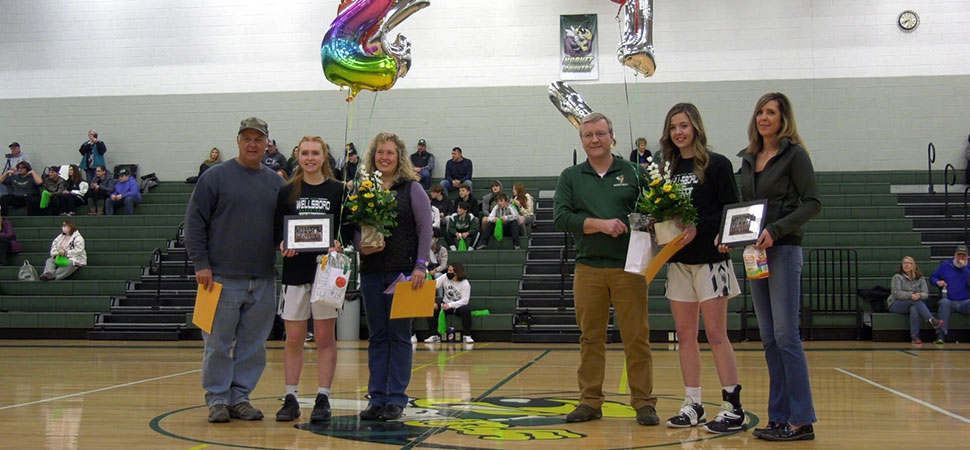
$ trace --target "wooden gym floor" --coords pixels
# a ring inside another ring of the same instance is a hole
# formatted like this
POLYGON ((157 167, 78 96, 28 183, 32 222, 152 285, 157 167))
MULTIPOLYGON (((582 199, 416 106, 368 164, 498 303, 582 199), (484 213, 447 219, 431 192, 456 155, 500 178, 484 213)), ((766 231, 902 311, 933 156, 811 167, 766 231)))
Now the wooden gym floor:
MULTIPOLYGON (((301 386, 302 417, 298 423, 274 422, 282 391, 282 343, 269 342, 268 365, 252 398, 267 416, 263 421, 208 425, 200 382, 201 342, 159 343, 0 340, 0 449, 308 449, 323 448, 552 449, 600 449, 678 447, 694 449, 749 448, 864 448, 873 449, 958 448, 970 440, 970 344, 949 344, 945 346, 835 341, 806 343, 817 411, 816 440, 796 443, 770 443, 756 439, 748 432, 719 436, 695 429, 638 426, 628 405, 621 345, 609 345, 605 387, 609 393, 604 420, 566 425, 562 418, 575 404, 578 345, 488 343, 464 344, 417 344, 409 393, 414 400, 399 423, 358 423, 356 413, 366 404, 366 343, 339 342, 339 359, 333 395, 334 420, 321 424, 309 424, 308 418, 315 392, 315 353, 309 343, 301 386)), ((759 342, 736 344, 744 402, 753 427, 766 424, 767 373, 759 342)), ((683 393, 675 345, 654 344, 655 392, 662 421, 678 411, 683 393)), ((718 411, 720 391, 710 352, 702 352, 704 398, 709 419, 718 411)))

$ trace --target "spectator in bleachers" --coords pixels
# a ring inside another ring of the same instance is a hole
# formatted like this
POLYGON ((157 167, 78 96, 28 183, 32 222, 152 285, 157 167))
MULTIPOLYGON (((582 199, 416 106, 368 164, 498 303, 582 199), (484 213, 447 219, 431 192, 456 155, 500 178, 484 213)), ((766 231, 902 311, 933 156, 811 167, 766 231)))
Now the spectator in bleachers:
MULTIPOLYGON (((22 151, 19 142, 13 142, 8 146, 11 152, 6 155, 6 163, 3 172, 13 169, 15 170, 17 164, 21 161, 25 161, 29 162, 22 151)), ((7 190, 6 185, 0 183, 0 196, 7 194, 7 190)))
POLYGON ((470 206, 469 213, 477 217, 482 216, 481 203, 472 198, 471 193, 471 186, 466 183, 459 187, 458 195, 452 202, 452 212, 457 212, 459 202, 468 202, 470 206))
POLYGON ((513 196, 511 200, 513 204, 517 209, 519 216, 518 222, 520 226, 520 235, 525 235, 528 228, 534 224, 535 220, 535 203, 531 194, 527 193, 525 183, 518 182, 513 184, 513 196))
POLYGON ((933 317, 926 304, 929 294, 927 283, 920 268, 912 257, 905 255, 897 272, 893 277, 891 284, 891 294, 887 299, 887 305, 890 312, 902 314, 909 314, 911 342, 918 345, 922 343, 919 334, 922 321, 927 321, 937 330, 943 322, 933 317))
POLYGON ((0 220, 0 265, 5 265, 9 255, 19 253, 22 251, 22 246, 17 239, 15 231, 12 222, 4 216, 0 220))
POLYGON ((811 440, 815 438, 813 424, 816 419, 807 362, 799 330, 800 321, 803 226, 821 211, 818 183, 810 157, 798 133, 791 102, 783 93, 768 93, 759 98, 748 126, 749 146, 741 152, 741 185, 742 201, 767 200, 765 227, 754 247, 766 251, 770 278, 749 280, 771 384, 768 401, 769 424, 753 432, 755 437, 771 441, 811 440))
POLYGON ((729 433, 746 429, 747 420, 740 399, 741 388, 734 351, 727 334, 728 301, 741 293, 729 255, 718 251, 715 242, 724 206, 739 202, 731 161, 724 156, 709 150, 703 122, 698 109, 691 103, 678 103, 667 112, 660 141, 663 160, 670 163, 670 179, 685 191, 698 212, 697 224, 684 227, 685 236, 680 242, 685 246, 670 258, 667 267, 666 293, 674 319, 680 346, 678 352, 685 393, 685 398, 678 414, 667 420, 667 427, 686 428, 702 425, 710 433, 729 433), (707 421, 702 400, 701 383, 701 360, 698 342, 699 315, 703 316, 706 335, 712 351, 721 387, 722 408, 713 420, 707 421))
POLYGON ((938 315, 943 325, 937 329, 937 338, 936 343, 942 344, 949 330, 950 316, 954 311, 963 314, 970 314, 970 267, 968 267, 968 249, 966 245, 958 245, 955 250, 953 258, 942 262, 931 277, 931 281, 941 288, 941 297, 938 309, 938 315))
POLYGON ((280 175, 282 178, 286 179, 287 175, 285 169, 287 161, 286 157, 280 153, 277 149, 276 141, 272 138, 269 142, 262 160, 263 164, 280 175))
POLYGON ((77 165, 71 164, 69 168, 65 189, 57 194, 59 210, 61 215, 73 216, 76 211, 76 207, 85 204, 85 196, 88 191, 89 187, 88 183, 82 179, 80 170, 77 165))
POLYGON ((45 211, 49 215, 57 215, 61 213, 59 194, 67 189, 67 183, 65 179, 60 176, 60 166, 50 166, 47 171, 47 175, 43 180, 43 190, 49 193, 41 195, 49 195, 49 201, 45 211))
POLYGON ((509 202, 508 196, 504 193, 498 193, 496 197, 497 203, 490 213, 485 219, 482 234, 482 240, 476 249, 487 249, 489 241, 495 231, 497 220, 503 221, 503 233, 508 230, 513 242, 513 249, 520 250, 519 239, 518 213, 515 208, 509 202))
POLYGON ((430 188, 430 199, 432 207, 436 208, 438 213, 440 229, 446 231, 449 217, 453 212, 452 205, 444 195, 444 190, 442 186, 437 183, 430 188))
POLYGON ((186 183, 196 183, 199 177, 201 177, 203 173, 213 166, 214 166, 222 162, 221 153, 217 147, 213 147, 210 151, 208 158, 201 163, 198 174, 197 176, 190 177, 186 179, 186 183))
POLYGON ((88 133, 88 140, 83 143, 79 148, 79 152, 82 156, 79 167, 86 172, 86 179, 89 181, 96 176, 95 171, 98 166, 106 166, 104 155, 106 152, 106 146, 103 141, 99 141, 99 135, 97 131, 92 129, 88 133))
POLYGON ((433 170, 435 166, 435 160, 434 155, 427 151, 426 141, 420 138, 417 144, 417 151, 410 156, 414 171, 419 175, 421 184, 426 190, 430 188, 433 170))
POLYGON ((39 281, 60 280, 68 278, 87 263, 84 239, 81 235, 73 221, 65 220, 62 224, 61 233, 53 240, 50 250, 50 258, 46 259, 44 272, 39 277, 39 281))
POLYGON ((459 189, 462 184, 466 184, 470 191, 472 186, 473 165, 471 160, 463 157, 463 153, 461 147, 454 147, 452 151, 452 158, 446 164, 445 176, 441 183, 442 187, 449 192, 459 189))
POLYGON ((9 215, 11 206, 16 207, 26 206, 29 215, 34 216, 42 214, 39 206, 41 195, 40 187, 43 183, 41 176, 32 169, 29 162, 21 161, 16 165, 16 169, 5 171, 0 177, 0 182, 8 186, 8 193, 0 197, 0 216, 5 217, 9 215))
MULTIPOLYGON (((487 215, 486 213, 493 210, 497 202, 497 195, 503 191, 503 184, 498 180, 494 180, 490 182, 490 191, 482 197, 480 209, 483 216, 487 215)), ((481 226, 485 226, 484 220, 481 226)))
POLYGON ((427 319, 429 329, 432 335, 423 341, 427 343, 434 343, 442 341, 436 331, 438 327, 439 314, 452 315, 458 315, 462 321, 462 334, 464 343, 474 343, 474 339, 470 335, 472 327, 472 319, 470 301, 471 288, 467 276, 467 271, 462 263, 454 262, 447 266, 447 273, 438 275, 435 280, 441 293, 441 301, 434 304, 435 314, 427 319))
POLYGON ((127 168, 119 170, 119 179, 115 184, 110 196, 105 202, 104 207, 104 215, 113 215, 115 208, 123 206, 125 215, 133 215, 135 205, 140 204, 142 199, 137 182, 131 176, 127 168))
POLYGON ((647 158, 650 158, 652 154, 650 150, 647 149, 647 140, 643 137, 638 137, 636 141, 636 148, 631 151, 630 158, 629 160, 633 163, 645 168, 649 165, 647 158))
POLYGON ((432 237, 431 252, 428 265, 428 274, 434 276, 435 276, 447 270, 449 258, 448 250, 445 245, 441 244, 439 236, 432 237))
POLYGON ((340 172, 340 179, 345 182, 345 183, 349 189, 356 176, 359 166, 359 156, 352 143, 348 144, 351 148, 348 150, 347 159, 343 167, 340 172))
POLYGON ((457 213, 453 214, 448 222, 448 231, 446 235, 446 240, 451 251, 456 251, 460 240, 464 239, 468 249, 472 251, 479 229, 478 219, 474 215, 470 213, 471 204, 466 201, 458 202, 457 213))
POLYGON ((291 152, 291 156, 287 160, 286 165, 284 169, 287 175, 287 178, 291 177, 299 166, 298 162, 299 146, 295 146, 291 152))
POLYGON ((110 196, 117 181, 113 177, 111 172, 107 171, 105 166, 97 166, 94 179, 89 178, 89 188, 85 199, 91 201, 91 207, 87 215, 103 215, 105 210, 105 205, 106 201, 110 196))
POLYGON ((10 149, 10 153, 6 155, 6 163, 4 168, 4 172, 16 168, 17 164, 22 161, 29 162, 26 156, 22 150, 21 145, 17 142, 13 142, 7 147, 10 149))

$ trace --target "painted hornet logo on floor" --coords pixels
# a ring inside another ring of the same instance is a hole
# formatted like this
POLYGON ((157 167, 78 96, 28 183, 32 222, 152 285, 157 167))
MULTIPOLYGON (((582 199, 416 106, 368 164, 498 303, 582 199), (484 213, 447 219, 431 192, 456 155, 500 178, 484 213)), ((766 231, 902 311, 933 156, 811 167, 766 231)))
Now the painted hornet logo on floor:
MULTIPOLYGON (((297 428, 323 435, 360 441, 399 445, 407 445, 417 439, 423 440, 442 433, 454 433, 465 436, 473 436, 485 441, 516 441, 581 439, 587 436, 564 428, 564 416, 573 410, 579 402, 575 400, 556 398, 526 398, 490 397, 475 401, 456 399, 413 399, 400 420, 387 422, 359 420, 357 416, 335 416, 328 422, 298 424, 297 428)), ((619 418, 633 418, 637 414, 629 405, 607 401, 602 408, 604 417, 619 418)), ((332 399, 334 409, 341 409, 341 399, 332 399)))

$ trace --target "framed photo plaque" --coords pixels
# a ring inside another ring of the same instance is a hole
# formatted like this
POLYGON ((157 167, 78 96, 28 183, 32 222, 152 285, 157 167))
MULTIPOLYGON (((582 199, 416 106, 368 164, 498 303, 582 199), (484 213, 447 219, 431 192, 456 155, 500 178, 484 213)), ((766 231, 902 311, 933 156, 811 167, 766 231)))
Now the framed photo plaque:
POLYGON ((764 227, 764 222, 767 200, 749 202, 731 204, 724 207, 720 228, 720 240, 722 244, 732 247, 738 247, 756 243, 764 227))
POLYGON ((328 250, 333 238, 333 215, 328 214, 324 215, 289 215, 284 217, 284 233, 283 246, 285 250, 295 250, 299 252, 323 252, 328 250))

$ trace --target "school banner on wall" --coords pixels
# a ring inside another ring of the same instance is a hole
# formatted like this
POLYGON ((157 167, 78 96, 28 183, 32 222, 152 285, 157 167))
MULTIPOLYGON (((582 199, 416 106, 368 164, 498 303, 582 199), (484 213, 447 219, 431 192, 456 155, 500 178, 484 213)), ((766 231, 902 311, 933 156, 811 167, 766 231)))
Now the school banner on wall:
POLYGON ((560 80, 598 80, 597 23, 597 14, 584 14, 582 15, 560 15, 560 63, 561 69, 560 80))

